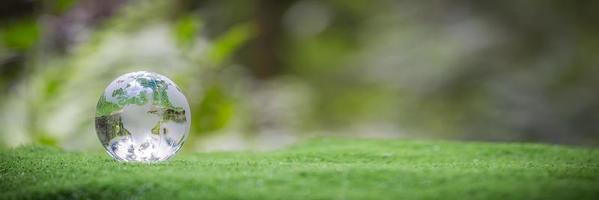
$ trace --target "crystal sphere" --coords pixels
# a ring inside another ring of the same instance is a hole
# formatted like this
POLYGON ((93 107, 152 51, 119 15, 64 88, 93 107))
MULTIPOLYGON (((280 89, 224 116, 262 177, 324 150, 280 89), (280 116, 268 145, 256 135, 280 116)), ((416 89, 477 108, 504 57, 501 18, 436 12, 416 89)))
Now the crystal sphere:
POLYGON ((190 123, 190 110, 187 100, 175 83, 166 77, 152 72, 139 71, 125 74, 112 81, 104 91, 97 104, 95 121, 96 131, 100 141, 110 155, 117 160, 126 161, 138 161, 143 162, 164 161, 176 154, 183 144, 188 134, 190 123))

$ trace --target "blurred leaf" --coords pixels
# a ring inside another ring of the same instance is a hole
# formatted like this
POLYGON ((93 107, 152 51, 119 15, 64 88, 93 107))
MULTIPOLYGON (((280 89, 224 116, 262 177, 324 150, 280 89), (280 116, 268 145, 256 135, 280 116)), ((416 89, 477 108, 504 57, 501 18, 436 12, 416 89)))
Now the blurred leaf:
POLYGON ((201 21, 199 17, 194 15, 188 15, 181 18, 176 22, 175 27, 175 38, 177 42, 177 44, 183 47, 189 47, 195 40, 202 26, 202 25, 201 21))
POLYGON ((54 137, 47 134, 39 134, 36 139, 37 143, 45 145, 57 147, 58 145, 58 139, 54 137))
POLYGON ((8 25, 0 32, 1 39, 3 44, 7 47, 12 49, 21 50, 25 50, 29 49, 36 44, 39 38, 40 32, 38 24, 35 20, 25 20, 21 21, 18 21, 8 25))
POLYGON ((53 8, 55 12, 59 13, 63 13, 65 12, 74 6, 77 1, 78 0, 54 0, 53 3, 53 8))
POLYGON ((232 101, 229 97, 225 95, 221 87, 215 86, 206 90, 204 97, 198 106, 196 112, 192 112, 193 114, 195 133, 204 133, 217 130, 225 127, 232 118, 234 113, 234 105, 232 101))
POLYGON ((242 23, 234 26, 226 33, 222 36, 216 39, 213 45, 212 49, 209 53, 209 58, 213 63, 217 65, 221 63, 232 55, 239 47, 250 39, 255 35, 255 26, 250 23, 242 23))
POLYGON ((62 85, 61 85, 63 80, 56 78, 51 78, 46 81, 45 82, 45 98, 52 98, 54 94, 55 95, 56 95, 60 89, 62 85))

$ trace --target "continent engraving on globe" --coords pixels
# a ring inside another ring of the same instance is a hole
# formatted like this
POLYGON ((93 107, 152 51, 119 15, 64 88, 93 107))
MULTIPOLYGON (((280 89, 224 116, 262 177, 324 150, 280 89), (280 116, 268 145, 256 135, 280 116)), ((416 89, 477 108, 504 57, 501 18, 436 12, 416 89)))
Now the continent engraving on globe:
POLYGON ((190 127, 190 110, 187 100, 175 83, 164 76, 152 72, 140 71, 125 74, 112 81, 101 96, 97 104, 95 121, 96 131, 100 141, 108 153, 117 160, 124 161, 136 161, 145 162, 164 161, 174 156, 184 143, 190 127))

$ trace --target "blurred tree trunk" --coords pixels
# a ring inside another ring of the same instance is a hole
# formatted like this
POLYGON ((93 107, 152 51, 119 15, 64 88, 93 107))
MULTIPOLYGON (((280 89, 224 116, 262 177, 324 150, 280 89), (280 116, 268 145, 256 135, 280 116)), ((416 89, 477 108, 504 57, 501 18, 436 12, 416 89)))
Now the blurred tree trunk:
POLYGON ((276 0, 257 0, 255 11, 255 19, 257 32, 257 36, 250 44, 248 49, 250 57, 247 63, 253 75, 259 79, 267 79, 273 77, 282 72, 284 68, 284 64, 281 59, 282 44, 281 44, 284 34, 282 27, 281 20, 286 10, 292 1, 276 0))

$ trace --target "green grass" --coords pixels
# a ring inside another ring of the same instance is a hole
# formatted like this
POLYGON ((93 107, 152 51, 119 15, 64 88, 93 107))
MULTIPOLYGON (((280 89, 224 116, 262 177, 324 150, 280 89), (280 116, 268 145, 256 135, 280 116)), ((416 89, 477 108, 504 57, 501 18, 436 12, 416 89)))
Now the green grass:
POLYGON ((74 153, 46 147, 24 147, 0 153, 0 199, 45 198, 76 198, 105 199, 138 198, 165 199, 179 198, 208 199, 444 199, 599 199, 599 150, 534 144, 505 144, 429 141, 333 139, 314 139, 286 149, 272 152, 246 152, 182 154, 167 162, 156 164, 136 164, 115 162, 105 154, 74 153))

